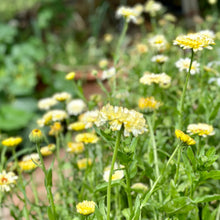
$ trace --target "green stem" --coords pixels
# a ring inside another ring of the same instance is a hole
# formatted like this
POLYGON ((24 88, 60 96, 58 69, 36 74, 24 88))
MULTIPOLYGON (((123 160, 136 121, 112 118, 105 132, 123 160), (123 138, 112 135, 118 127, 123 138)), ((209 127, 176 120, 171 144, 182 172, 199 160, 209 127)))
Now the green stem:
POLYGON ((7 147, 5 146, 3 146, 3 148, 1 152, 1 157, 0 168, 0 172, 3 170, 5 161, 6 159, 5 154, 7 150, 7 147))
POLYGON ((180 162, 181 150, 179 147, 178 151, 178 155, 177 164, 176 173, 174 181, 174 182, 176 185, 179 177, 179 172, 180 162))
POLYGON ((28 201, 26 193, 25 185, 23 179, 23 178, 20 174, 21 180, 21 185, 22 191, 24 198, 24 208, 23 212, 24 210, 25 219, 28 220, 29 220, 29 212, 27 206, 28 201))
POLYGON ((179 149, 181 146, 181 144, 179 144, 174 151, 167 162, 161 174, 156 180, 153 185, 151 189, 146 195, 142 202, 141 203, 141 208, 140 206, 141 210, 145 205, 153 193, 158 183, 163 176, 164 175, 164 171, 166 170, 176 153, 179 149))
POLYGON ((120 49, 121 45, 123 41, 128 28, 128 22, 124 21, 124 25, 120 36, 119 40, 117 44, 116 51, 114 58, 114 66, 117 65, 118 61, 120 57, 121 52, 120 49))
POLYGON ((179 109, 178 125, 178 129, 180 129, 181 131, 182 128, 184 107, 185 97, 187 87, 190 75, 190 72, 192 65, 194 54, 193 48, 191 51, 192 51, 191 55, 191 59, 189 67, 186 78, 185 83, 183 88, 182 97, 181 95, 180 105, 178 111, 179 109))
MULTIPOLYGON (((35 202, 36 205, 39 206, 39 200, 38 195, 35 184, 33 179, 33 175, 31 172, 31 186, 33 191, 35 202)), ((43 217, 41 211, 39 207, 38 208, 37 206, 36 211, 38 214, 40 220, 43 220, 43 217)))
MULTIPOLYGON (((153 148, 154 160, 155 164, 156 178, 159 178, 160 174, 159 170, 158 159, 157 149, 155 139, 154 133, 151 121, 149 117, 148 116, 147 120, 149 128, 150 134, 151 139, 153 148)), ((161 202, 163 201, 162 194, 161 190, 158 191, 159 195, 159 201, 161 202)))
POLYGON ((132 206, 133 207, 132 203, 131 192, 130 181, 130 177, 128 169, 128 166, 126 166, 125 169, 126 178, 127 190, 127 195, 128 203, 130 211, 130 215, 131 215, 133 210, 132 206))
POLYGON ((120 140, 122 131, 122 129, 120 129, 117 134, 114 150, 113 156, 112 159, 110 171, 109 176, 109 178, 107 190, 107 220, 110 220, 110 216, 111 204, 111 185, 112 177, 114 166, 116 160, 118 149, 120 144, 120 140))
MULTIPOLYGON (((52 209, 54 220, 58 219, 55 217, 57 216, 55 206, 53 197, 52 192, 51 186, 48 185, 47 182, 48 181, 45 181, 45 188, 46 186, 47 195, 50 205, 52 209)), ((41 167, 44 173, 46 179, 47 180, 47 172, 44 162, 42 155, 40 151, 40 145, 38 144, 36 144, 37 151, 40 159, 41 165, 41 167)))

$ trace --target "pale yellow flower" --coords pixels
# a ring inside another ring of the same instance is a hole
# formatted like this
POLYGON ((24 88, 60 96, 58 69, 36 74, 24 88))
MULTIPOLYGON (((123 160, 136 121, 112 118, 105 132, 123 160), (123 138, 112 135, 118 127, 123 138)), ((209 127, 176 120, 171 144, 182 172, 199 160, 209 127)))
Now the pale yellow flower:
POLYGON ((17 178, 18 180, 18 176, 17 176, 12 172, 8 172, 7 174, 5 170, 3 170, 1 174, 0 172, 0 191, 3 192, 7 192, 11 190, 11 188, 15 186, 16 182, 17 178))
POLYGON ((108 61, 107 59, 101 59, 98 64, 98 66, 102 69, 106 68, 107 67, 109 62, 108 61))
POLYGON ((67 111, 69 115, 75 115, 75 116, 80 114, 84 111, 85 111, 87 106, 86 105, 84 101, 80 99, 74 99, 76 100, 71 100, 67 105, 67 111))
POLYGON ((188 145, 192 145, 196 144, 195 140, 188 135, 181 131, 182 130, 176 129, 175 132, 176 137, 182 141, 183 142, 187 144, 188 145))
POLYGON ((69 100, 71 98, 71 94, 67 92, 60 92, 62 93, 57 93, 53 95, 53 98, 56 100, 61 102, 69 100))
POLYGON ((148 48, 147 45, 143 44, 144 43, 139 43, 138 45, 137 43, 136 49, 137 47, 137 51, 141 54, 147 53, 148 52, 148 48))
POLYGON ((168 43, 164 35, 157 35, 155 36, 150 38, 149 41, 150 46, 156 50, 160 52, 161 52, 167 49, 168 47, 168 43))
POLYGON ((126 22, 130 22, 131 21, 135 23, 136 23, 137 19, 137 18, 139 15, 136 10, 130 7, 128 7, 122 6, 118 8, 116 12, 116 16, 117 18, 121 18, 121 17, 125 18, 126 22))
POLYGON ((184 49, 193 49, 194 52, 201 50, 203 50, 203 48, 211 49, 213 48, 209 45, 213 45, 215 44, 213 38, 208 37, 206 34, 198 33, 191 33, 187 35, 182 35, 177 37, 174 41, 173 43, 174 45, 178 45, 184 49))
POLYGON ((60 122, 54 122, 53 125, 50 126, 50 128, 49 135, 53 136, 57 136, 58 134, 62 132, 63 128, 60 122))
POLYGON ((49 144, 49 145, 42 147, 41 147, 40 151, 43 157, 44 156, 48 156, 54 153, 52 152, 54 151, 56 147, 55 144, 49 144))
POLYGON ((89 215, 95 212, 95 202, 91 201, 88 201, 86 200, 82 202, 77 204, 76 206, 77 212, 83 215, 89 215))
MULTIPOLYGON (((181 71, 188 71, 189 69, 190 64, 191 60, 189 58, 185 58, 185 59, 182 58, 178 60, 175 64, 176 66, 179 70, 179 71, 183 72, 181 71)), ((191 75, 193 75, 200 72, 200 65, 197 61, 193 61, 191 66, 191 70, 190 71, 191 75)))
POLYGON ((77 122, 75 122, 70 124, 69 123, 68 130, 73 130, 77 131, 84 130, 86 126, 85 123, 84 123, 80 121, 77 122))
MULTIPOLYGON (((124 169, 123 171, 124 166, 120 165, 119 166, 116 162, 114 165, 114 168, 113 173, 111 179, 112 181, 117 180, 119 180, 123 178, 124 176, 124 169)), ((110 166, 109 166, 105 168, 103 176, 104 181, 108 182, 109 180, 110 170, 110 166)))
POLYGON ((164 55, 155 55, 157 56, 153 56, 151 60, 153 62, 155 62, 161 64, 165 63, 168 59, 168 57, 164 55))
POLYGON ((113 35, 108 33, 107 32, 104 36, 104 41, 108 43, 110 43, 113 39, 113 35))
POLYGON ((43 98, 45 99, 40 99, 38 102, 38 108, 42 110, 48 110, 53 106, 57 104, 57 101, 53 98, 43 98))
POLYGON ((86 159, 88 158, 85 158, 81 159, 77 161, 77 165, 80 170, 83 170, 87 168, 87 166, 91 166, 92 164, 92 159, 90 158, 86 159))
POLYGON ((171 77, 169 76, 165 73, 158 73, 158 74, 146 72, 145 73, 140 79, 140 83, 147 85, 151 85, 153 83, 159 84, 160 86, 165 88, 170 86, 171 82, 171 77))
POLYGON ((81 134, 77 134, 75 137, 75 141, 77 142, 81 142, 86 144, 91 143, 96 143, 99 139, 96 134, 90 133, 79 133, 81 134))
POLYGON ((20 137, 11 137, 6 139, 5 138, 2 142, 1 141, 2 145, 9 147, 15 147, 21 143, 22 142, 22 138, 20 137))
POLYGON ((159 101, 155 100, 155 98, 151 96, 151 97, 144 98, 140 98, 138 102, 138 107, 142 110, 146 109, 153 110, 158 109, 161 105, 161 103, 159 101))
POLYGON ((198 134, 200 136, 207 137, 205 136, 210 136, 215 134, 213 126, 203 123, 200 123, 196 124, 192 124, 188 125, 187 130, 188 133, 193 134, 198 134))
POLYGON ((41 143, 44 139, 45 138, 41 130, 39 129, 33 129, 29 135, 29 138, 31 142, 36 143, 41 143))
POLYGON ((145 5, 145 12, 149 13, 152 17, 155 17, 159 11, 161 11, 163 8, 162 4, 153 0, 148 0, 145 5))
POLYGON ((143 193, 147 191, 148 190, 148 186, 142 183, 136 183, 132 185, 131 188, 134 192, 135 191, 143 193))
POLYGON ((74 153, 78 154, 83 152, 85 148, 84 149, 84 144, 80 142, 79 143, 75 142, 68 142, 67 146, 68 146, 67 152, 74 153))
POLYGON ((102 76, 102 80, 108 79, 116 75, 116 69, 113 67, 112 67, 108 69, 104 71, 103 70, 102 76))

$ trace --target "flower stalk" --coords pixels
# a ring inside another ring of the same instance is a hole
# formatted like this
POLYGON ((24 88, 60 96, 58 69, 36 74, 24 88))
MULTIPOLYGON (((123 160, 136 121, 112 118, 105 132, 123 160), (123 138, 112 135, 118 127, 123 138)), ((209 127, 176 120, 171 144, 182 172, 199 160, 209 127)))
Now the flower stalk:
POLYGON ((121 136, 122 132, 122 129, 120 129, 117 133, 117 135, 114 149, 111 165, 109 176, 109 178, 107 190, 107 220, 110 220, 110 216, 111 204, 111 187, 112 177, 114 166, 116 159, 118 150, 120 143, 121 136))

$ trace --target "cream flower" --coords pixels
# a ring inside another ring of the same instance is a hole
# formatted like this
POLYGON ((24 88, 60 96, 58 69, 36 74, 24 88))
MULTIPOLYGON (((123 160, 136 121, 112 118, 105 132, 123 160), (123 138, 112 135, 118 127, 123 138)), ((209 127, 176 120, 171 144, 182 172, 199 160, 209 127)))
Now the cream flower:
POLYGON ((13 172, 8 172, 7 174, 5 170, 3 170, 1 174, 0 172, 0 191, 2 192, 6 192, 10 191, 13 186, 14 188, 15 183, 16 185, 16 180, 18 179, 18 175, 17 177, 13 172))
POLYGON ((48 110, 53 106, 57 104, 57 101, 53 98, 43 98, 45 99, 40 99, 38 102, 38 108, 42 110, 48 110))
POLYGON ((149 42, 150 46, 158 51, 163 51, 167 49, 168 47, 168 43, 165 37, 163 36, 165 35, 157 35, 149 39, 149 42))
POLYGON ((116 69, 113 67, 110 68, 110 69, 103 71, 102 76, 102 80, 108 79, 112 77, 116 74, 116 69))
POLYGON ((145 5, 145 11, 148 13, 153 17, 155 17, 158 12, 162 10, 163 6, 162 8, 162 4, 153 0, 148 0, 145 5))
POLYGON ((130 22, 131 21, 135 23, 136 23, 138 15, 137 11, 134 9, 130 7, 129 7, 122 6, 118 8, 116 12, 116 16, 117 18, 121 18, 121 17, 125 18, 126 22, 130 22))
POLYGON ((88 201, 86 200, 82 202, 77 204, 76 206, 77 212, 83 215, 89 215, 95 212, 95 202, 91 201, 88 201))
MULTIPOLYGON (((124 169, 123 171, 124 166, 120 165, 119 165, 116 163, 115 162, 114 167, 113 173, 111 179, 112 181, 122 179, 124 176, 124 169)), ((110 166, 109 166, 105 168, 103 176, 104 181, 108 182, 109 180, 110 170, 110 166)))
MULTIPOLYGON (((185 58, 185 59, 182 58, 178 60, 175 64, 176 66, 179 70, 179 71, 183 72, 181 71, 188 71, 189 69, 190 64, 191 60, 189 58, 185 58)), ((192 76, 193 75, 200 72, 200 65, 197 61, 193 61, 192 64, 190 72, 192 76)))
POLYGON ((58 101, 62 102, 63 101, 69 100, 71 98, 71 94, 66 92, 60 92, 62 93, 57 93, 53 95, 53 98, 58 101))
POLYGON ((203 123, 200 123, 196 124, 192 124, 188 125, 187 129, 187 133, 194 134, 198 134, 200 136, 207 137, 205 136, 210 136, 215 134, 213 126, 203 123))
POLYGON ((153 56, 151 60, 152 62, 161 63, 159 64, 165 63, 168 59, 168 57, 164 55, 155 55, 157 56, 153 56))
POLYGON ((69 115, 75 115, 75 116, 80 114, 84 111, 85 111, 87 106, 86 105, 84 101, 80 99, 76 99, 71 101, 67 104, 67 111, 69 115))

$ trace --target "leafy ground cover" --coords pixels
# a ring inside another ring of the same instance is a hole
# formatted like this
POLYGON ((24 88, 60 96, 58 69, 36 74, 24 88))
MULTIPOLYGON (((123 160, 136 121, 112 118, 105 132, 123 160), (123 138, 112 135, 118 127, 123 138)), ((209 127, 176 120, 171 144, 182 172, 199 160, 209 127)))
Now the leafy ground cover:
MULTIPOLYGON (((115 17, 123 23, 120 37, 108 32, 101 41, 93 37, 88 40, 88 58, 93 56, 100 57, 99 63, 86 62, 92 65, 90 71, 103 93, 85 95, 81 80, 76 80, 78 73, 74 69, 58 76, 53 82, 48 77, 48 83, 54 88, 46 93, 55 92, 38 100, 36 107, 41 111, 35 119, 34 130, 29 129, 29 135, 23 136, 17 132, 13 137, 5 133, 1 135, 0 192, 1 207, 8 207, 14 219, 111 219, 164 219, 168 220, 203 219, 220 219, 220 198, 219 141, 219 106, 219 57, 220 33, 216 31, 220 25, 216 15, 207 17, 205 22, 196 24, 195 30, 188 33, 172 14, 167 13, 161 4, 150 0, 144 5, 137 5, 133 7, 122 6, 117 9, 115 17), (46 200, 40 200, 33 178, 36 174, 36 169, 41 169, 47 196, 46 200), (143 13, 148 13, 151 19, 151 31, 145 30, 143 13), (27 196, 26 187, 31 187, 35 199, 31 202, 27 196), (133 24, 141 27, 136 35, 129 35, 128 31, 134 28, 133 24), (52 155, 53 159, 49 167, 44 165, 44 157, 52 155), (15 195, 20 199, 20 205, 15 205, 10 198, 15 195), (29 147, 18 149, 23 141, 29 147), (59 156, 62 148, 65 152, 64 158, 59 156), (52 179, 53 174, 58 176, 57 180, 52 179), (28 174, 30 178, 24 178, 24 173, 28 174), (65 87, 59 87, 61 80, 65 87), (55 158, 58 164, 54 166, 55 158)), ((11 121, 8 125, 1 120, 5 126, 13 126, 13 122, 23 114, 15 107, 12 116, 7 117, 9 105, 1 109, 0 117, 11 121)), ((33 68, 25 58, 22 72, 26 68, 33 68)), ((16 87, 9 83, 7 87, 11 95, 16 87)), ((29 59, 38 59, 32 52, 29 59)), ((33 118, 33 115, 23 113, 26 117, 33 118)), ((23 83, 19 91, 25 92, 23 83)), ((10 51, 16 55, 16 47, 10 51)), ((16 105, 24 106, 24 100, 16 105)), ((66 42, 66 52, 70 50, 66 42)), ((8 33, 15 34, 12 28, 8 33)), ((56 64, 56 68, 65 68, 56 64)), ((0 129, 11 130, 7 127, 0 129)))

